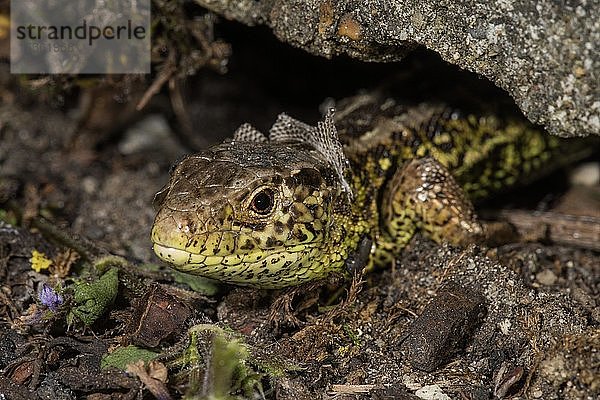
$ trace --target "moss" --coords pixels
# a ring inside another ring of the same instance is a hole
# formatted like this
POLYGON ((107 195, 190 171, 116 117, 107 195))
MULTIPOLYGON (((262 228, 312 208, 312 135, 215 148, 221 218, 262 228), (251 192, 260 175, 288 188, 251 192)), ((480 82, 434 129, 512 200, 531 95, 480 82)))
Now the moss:
POLYGON ((118 348, 112 352, 103 356, 101 362, 101 368, 104 369, 112 367, 122 370, 126 370, 127 366, 140 360, 148 362, 156 358, 158 354, 154 352, 131 345, 118 348))

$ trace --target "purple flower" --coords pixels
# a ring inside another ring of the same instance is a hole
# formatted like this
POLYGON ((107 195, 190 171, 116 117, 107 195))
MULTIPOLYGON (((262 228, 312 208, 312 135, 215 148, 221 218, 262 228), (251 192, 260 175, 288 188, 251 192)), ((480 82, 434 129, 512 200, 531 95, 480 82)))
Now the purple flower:
POLYGON ((39 299, 42 304, 46 306, 52 311, 57 311, 58 307, 63 304, 64 300, 62 296, 58 293, 51 287, 45 283, 44 283, 41 290, 39 294, 39 299))

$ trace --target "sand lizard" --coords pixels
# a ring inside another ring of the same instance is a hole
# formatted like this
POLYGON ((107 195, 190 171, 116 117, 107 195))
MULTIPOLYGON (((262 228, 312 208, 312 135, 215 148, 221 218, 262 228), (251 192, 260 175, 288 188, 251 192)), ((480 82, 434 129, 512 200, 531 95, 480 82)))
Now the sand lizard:
POLYGON ((466 114, 443 105, 423 104, 408 106, 375 96, 360 95, 339 103, 335 115, 330 111, 315 128, 281 113, 267 137, 246 123, 235 132, 233 139, 182 160, 173 170, 168 184, 156 195, 155 202, 159 209, 151 233, 155 253, 179 270, 234 284, 264 288, 279 288, 297 285, 345 270, 357 263, 371 265, 386 264, 420 231, 434 240, 460 244, 474 240, 482 234, 482 227, 475 215, 471 202, 518 183, 548 167, 559 149, 560 139, 550 136, 521 118, 503 118, 488 114, 466 114))

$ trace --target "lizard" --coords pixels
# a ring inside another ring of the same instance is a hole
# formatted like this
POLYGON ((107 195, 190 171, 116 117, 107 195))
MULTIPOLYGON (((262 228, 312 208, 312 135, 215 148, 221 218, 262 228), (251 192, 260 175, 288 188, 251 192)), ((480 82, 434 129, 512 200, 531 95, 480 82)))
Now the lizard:
POLYGON ((539 176, 559 159, 565 140, 548 134, 521 117, 502 117, 489 113, 469 113, 440 104, 425 103, 409 105, 376 95, 362 94, 338 103, 335 114, 332 108, 316 126, 311 126, 281 113, 266 136, 246 122, 235 131, 233 138, 199 153, 187 156, 173 168, 168 184, 156 194, 154 201, 157 211, 151 232, 154 253, 178 270, 237 285, 268 289, 292 287, 362 267, 369 268, 389 264, 418 231, 439 243, 446 241, 456 246, 482 240, 484 229, 474 210, 473 202, 539 176))

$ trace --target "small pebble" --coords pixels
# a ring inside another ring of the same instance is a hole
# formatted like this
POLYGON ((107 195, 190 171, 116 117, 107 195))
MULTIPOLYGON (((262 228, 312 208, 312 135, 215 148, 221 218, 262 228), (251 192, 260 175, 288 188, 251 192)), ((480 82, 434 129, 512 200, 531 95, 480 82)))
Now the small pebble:
POLYGON ((430 386, 425 386, 416 391, 415 394, 418 397, 424 400, 452 400, 449 396, 445 394, 439 385, 428 385, 430 386))
POLYGON ((557 277, 552 270, 548 269, 546 269, 536 274, 536 280, 541 284, 547 286, 551 286, 555 284, 558 278, 557 277))
POLYGON ((92 194, 97 191, 98 187, 98 180, 95 178, 91 176, 87 176, 82 179, 82 186, 84 191, 88 194, 92 194))
POLYGON ((123 140, 118 144, 118 148, 121 154, 125 155, 129 155, 137 153, 141 153, 149 149, 157 147, 172 135, 171 130, 166 119, 161 115, 153 114, 148 116, 127 130, 124 135, 123 140))
POLYGON ((572 173, 570 174, 570 178, 571 184, 575 185, 592 186, 600 184, 600 163, 596 162, 589 162, 580 165, 573 169, 572 173))

